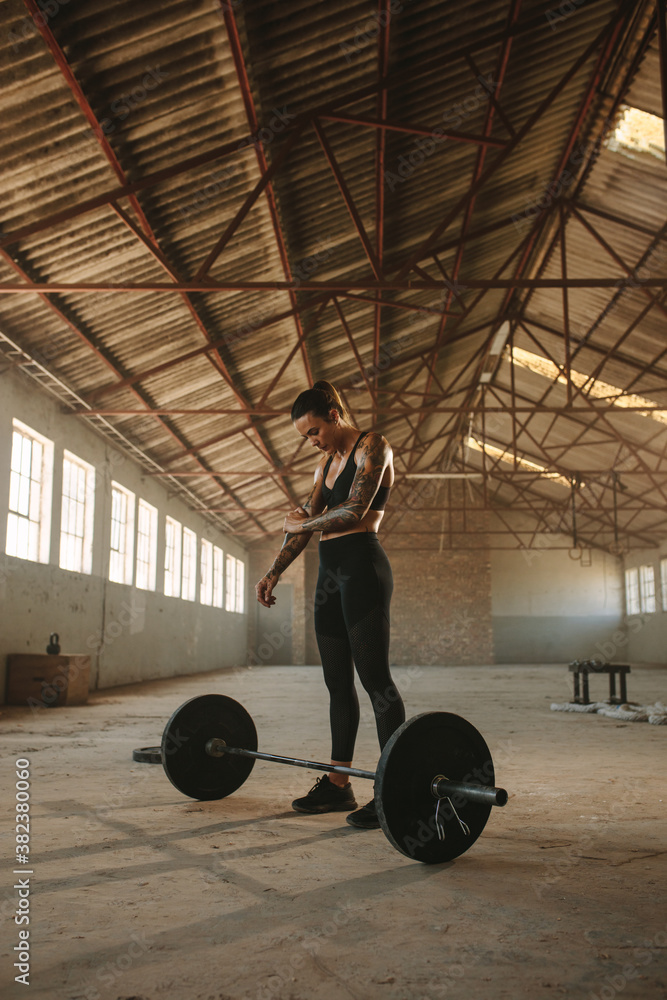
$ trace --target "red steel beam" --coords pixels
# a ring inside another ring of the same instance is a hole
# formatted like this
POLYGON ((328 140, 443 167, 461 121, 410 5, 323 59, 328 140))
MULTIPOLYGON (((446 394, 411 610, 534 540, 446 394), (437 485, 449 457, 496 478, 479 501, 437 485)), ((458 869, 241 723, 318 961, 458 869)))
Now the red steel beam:
MULTIPOLYGON (((459 213, 506 160, 545 113, 580 70, 609 35, 609 42, 615 41, 616 33, 610 33, 610 26, 607 24, 574 62, 523 125, 516 135, 496 157, 492 163, 446 215, 430 234, 411 255, 399 272, 399 277, 404 277, 412 268, 415 263, 427 256, 436 241, 459 213)), ((594 92, 589 86, 590 99, 586 104, 593 100, 594 92)))
MULTIPOLYGON (((380 273, 383 274, 384 262, 385 189, 385 172, 386 130, 380 127, 376 132, 375 167, 375 249, 380 273)), ((388 91, 384 82, 388 74, 390 34, 390 0, 378 0, 378 24, 382 26, 378 36, 377 77, 378 75, 377 117, 382 121, 386 120, 388 109, 388 91)), ((378 291, 374 311, 373 353, 374 364, 377 368, 379 359, 382 311, 381 295, 378 291)), ((369 389, 371 399, 377 405, 377 395, 369 389)), ((376 373, 373 378, 373 388, 377 389, 378 377, 376 373)), ((372 424, 376 425, 377 417, 373 413, 372 424)), ((364 379, 368 383, 364 372, 364 379)))
POLYGON ((378 282, 382 282, 381 268, 360 216, 327 137, 322 127, 318 121, 314 120, 312 124, 323 151, 325 157, 338 186, 346 207, 351 218, 375 277, 378 282))
MULTIPOLYGON (((303 280, 297 283, 290 279, 283 281, 245 281, 176 282, 171 284, 154 281, 131 283, 80 282, 72 283, 58 281, 36 282, 28 281, 23 284, 0 282, 0 294, 9 295, 69 293, 137 293, 156 292, 217 294, 232 291, 303 291, 338 293, 369 290, 432 291, 434 283, 414 280, 384 281, 357 279, 330 281, 303 280)), ((591 277, 568 278, 565 282, 559 278, 497 278, 487 279, 463 278, 463 288, 475 290, 554 289, 620 288, 633 287, 633 278, 591 277)), ((667 289, 667 279, 660 277, 641 278, 641 284, 648 288, 667 289)), ((292 316, 295 310, 290 310, 292 316)))
MULTIPOLYGON (((616 16, 598 34, 594 40, 578 58, 518 133, 515 142, 519 142, 532 126, 546 111, 557 95, 585 64, 599 46, 600 51, 588 81, 587 86, 554 173, 556 179, 560 176, 568 161, 582 125, 596 97, 600 81, 609 60, 613 57, 615 45, 626 17, 626 9, 616 11, 616 16)), ((516 289, 523 287, 522 275, 528 264, 537 235, 540 215, 533 226, 509 289, 497 314, 497 324, 504 318, 516 289)), ((491 168, 484 173, 478 183, 482 182, 507 155, 509 149, 499 153, 491 168)), ((427 241, 426 246, 442 232, 453 216, 450 214, 427 241)), ((576 287, 576 279, 568 279, 566 283, 561 280, 559 287, 576 287)), ((486 361, 488 349, 478 368, 480 374, 486 361)), ((476 389, 474 385, 468 392, 469 403, 476 389)), ((407 265, 400 272, 406 271, 407 265)))
MULTIPOLYGON (((500 49, 494 78, 497 82, 495 90, 498 96, 505 80, 511 50, 512 40, 509 31, 518 21, 522 0, 513 0, 508 17, 508 33, 500 49)), ((476 200, 476 193, 466 202, 451 278, 453 286, 457 285, 462 265, 464 250, 474 211, 476 200)), ((433 370, 437 364, 438 354, 447 323, 453 292, 450 287, 445 305, 445 311, 440 322, 434 348, 429 356, 433 370)), ((471 182, 471 191, 475 192, 484 170, 487 148, 482 145, 478 150, 471 182)), ((489 137, 493 126, 495 115, 495 104, 489 101, 487 104, 483 132, 484 137, 489 137)), ((428 374, 426 382, 426 391, 430 389, 432 375, 428 374)), ((475 67, 474 61, 471 60, 474 73, 475 67)))
MULTIPOLYGON (((378 412, 377 405, 377 399, 374 391, 374 387, 369 380, 364 366, 348 324, 340 304, 335 297, 333 300, 334 307, 346 335, 361 375, 374 406, 370 412, 374 416, 378 412)), ((368 411, 357 408, 357 413, 360 414, 368 411)))
MULTIPOLYGON (((5 247, 119 199, 141 191, 232 154, 248 146, 255 136, 250 133, 156 172, 130 184, 126 184, 13 231, 0 237, 0 247, 5 247)), ((377 83, 373 82, 298 115, 293 122, 286 124, 286 130, 300 126, 315 116, 324 114, 339 107, 355 103, 364 98, 377 94, 377 83)), ((421 60, 418 64, 389 74, 385 82, 388 87, 401 87, 406 80, 414 81, 440 71, 442 58, 439 54, 431 60, 421 60)), ((447 52, 449 61, 462 58, 479 45, 477 32, 472 30, 468 39, 464 39, 458 47, 447 52)), ((516 27, 511 34, 516 37, 544 30, 544 19, 541 14, 537 14, 516 27)), ((484 44, 491 46, 505 38, 505 27, 502 20, 488 26, 484 44)), ((603 0, 588 0, 589 7, 603 0)))
MULTIPOLYGON (((578 413, 590 414, 592 406, 505 405, 499 402, 499 405, 476 404, 471 407, 457 406, 430 406, 403 408, 378 406, 373 408, 355 407, 355 412, 361 415, 369 415, 376 411, 383 414, 389 414, 397 417, 417 414, 422 411, 429 414, 453 414, 516 413, 568 415, 578 413)), ((254 415, 269 418, 282 418, 289 416, 290 410, 284 409, 263 408, 252 406, 249 411, 228 407, 211 407, 198 409, 188 408, 167 408, 155 407, 148 411, 144 410, 111 408, 103 409, 68 410, 66 415, 145 416, 160 414, 200 416, 205 415, 223 415, 243 417, 248 412, 254 415)), ((594 407, 605 413, 618 414, 629 413, 650 414, 651 412, 667 413, 667 406, 638 406, 626 407, 601 405, 594 407)), ((498 386, 487 387, 497 391, 493 394, 498 394, 498 386)), ((509 391, 503 388, 503 392, 509 391)))
MULTIPOLYGON (((437 127, 439 138, 467 144, 502 149, 508 144, 508 140, 498 139, 484 135, 478 136, 452 130, 443 129, 440 124, 431 127, 408 123, 401 123, 386 120, 386 112, 382 113, 378 112, 378 118, 374 119, 349 113, 323 113, 319 116, 321 120, 327 120, 340 123, 358 125, 376 130, 381 133, 388 131, 393 131, 403 134, 411 134, 431 137, 437 127)), ((382 31, 380 38, 384 35, 382 31)))
MULTIPOLYGON (((219 0, 247 118, 253 133, 257 131, 259 125, 239 34, 233 9, 224 0, 219 0)), ((284 236, 280 225, 272 182, 265 186, 267 203, 283 272, 288 283, 293 282, 284 236)), ((297 337, 308 385, 312 385, 313 379, 311 369, 306 350, 304 335, 294 290, 290 287, 289 294, 291 307, 294 311, 294 319, 297 337)), ((262 144, 258 142, 254 145, 260 173, 264 176, 270 170, 262 144)))
MULTIPOLYGON (((24 1, 71 92, 76 102, 91 126, 102 150, 121 185, 126 185, 127 181, 124 171, 94 113, 61 48, 35 0, 24 1)), ((129 200, 139 220, 143 234, 116 202, 111 205, 125 224, 152 254, 173 280, 178 282, 178 276, 161 251, 149 222, 135 194, 130 194, 129 200)), ((207 354, 209 359, 223 376, 242 406, 247 404, 239 392, 218 353, 215 359, 207 354)), ((195 324, 209 343, 211 338, 187 294, 181 293, 181 298, 195 324)), ((269 457, 268 450, 260 438, 263 452, 269 457)), ((158 422, 166 429, 166 423, 158 416, 158 422)), ((188 453, 192 453, 195 449, 187 448, 188 453)))
POLYGON ((247 196, 236 214, 230 222, 217 242, 195 273, 194 280, 199 281, 206 275, 250 211, 262 193, 268 186, 279 169, 283 165, 296 142, 301 136, 300 129, 295 129, 282 146, 278 154, 267 169, 260 174, 260 178, 247 196))

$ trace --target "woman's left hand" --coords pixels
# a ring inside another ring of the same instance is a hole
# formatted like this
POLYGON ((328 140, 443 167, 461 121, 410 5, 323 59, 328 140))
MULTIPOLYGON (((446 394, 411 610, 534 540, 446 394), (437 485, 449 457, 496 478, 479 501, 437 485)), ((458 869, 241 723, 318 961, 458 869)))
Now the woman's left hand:
POLYGON ((283 529, 287 533, 299 533, 302 529, 303 522, 308 518, 308 514, 304 508, 299 506, 288 514, 285 519, 283 529))

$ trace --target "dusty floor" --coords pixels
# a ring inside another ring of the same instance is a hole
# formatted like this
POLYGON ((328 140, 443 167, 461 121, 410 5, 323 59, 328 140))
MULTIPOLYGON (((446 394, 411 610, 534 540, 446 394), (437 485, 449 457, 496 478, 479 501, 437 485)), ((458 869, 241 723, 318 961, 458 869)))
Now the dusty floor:
MULTIPOLYGON (((511 792, 507 807, 494 810, 481 837, 466 854, 446 866, 424 866, 396 852, 380 831, 356 831, 345 825, 344 815, 300 816, 289 810, 291 798, 308 790, 317 773, 258 761, 247 783, 229 798, 205 803, 182 797, 159 766, 132 762, 131 749, 158 743, 166 720, 184 700, 208 692, 228 693, 247 707, 256 721, 261 749, 320 760, 328 754, 326 701, 318 668, 264 668, 147 683, 92 695, 88 706, 45 710, 1 709, 3 853, 1 979, 3 997, 27 996, 63 1000, 319 1000, 325 998, 403 1000, 571 997, 601 1000, 666 997, 665 808, 667 797, 667 728, 550 711, 550 701, 568 701, 571 689, 566 667, 397 668, 409 716, 437 708, 465 716, 483 732, 495 758, 497 781, 511 792), (13 923, 18 897, 14 873, 14 761, 30 760, 30 987, 13 982, 19 927, 13 923)), ((637 702, 667 701, 667 672, 635 668, 629 679, 629 697, 637 702)), ((365 695, 356 765, 374 770, 379 755, 365 695)), ((372 794, 371 782, 352 781, 362 803, 372 794)), ((593 678, 591 695, 604 698, 606 678, 593 678)))

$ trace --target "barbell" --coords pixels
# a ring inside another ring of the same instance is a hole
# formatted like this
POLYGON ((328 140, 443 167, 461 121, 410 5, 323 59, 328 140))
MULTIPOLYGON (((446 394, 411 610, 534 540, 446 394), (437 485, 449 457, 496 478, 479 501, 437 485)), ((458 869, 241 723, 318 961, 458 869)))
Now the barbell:
POLYGON ((425 712, 406 721, 395 731, 383 749, 376 772, 261 752, 257 748, 257 732, 251 716, 242 705, 225 695, 211 694, 190 699, 174 712, 164 730, 161 743, 161 759, 167 777, 178 790, 194 799, 211 800, 223 798, 237 790, 247 779, 257 759, 373 780, 375 804, 380 825, 389 842, 406 857, 430 864, 451 861, 468 850, 482 832, 493 806, 505 806, 509 793, 494 786, 495 774, 490 751, 478 730, 462 717, 446 712, 425 712))
POLYGON ((467 851, 482 833, 493 806, 505 806, 508 796, 504 788, 496 788, 492 756, 480 732, 468 721, 449 712, 425 712, 408 720, 393 733, 383 750, 376 772, 263 752, 257 749, 257 731, 251 715, 235 699, 219 694, 209 694, 190 699, 173 713, 164 730, 160 749, 163 768, 172 784, 190 798, 204 800, 221 799, 235 791, 246 781, 257 759, 375 781, 375 804, 380 825, 389 842, 405 856, 429 865, 450 861, 467 851))

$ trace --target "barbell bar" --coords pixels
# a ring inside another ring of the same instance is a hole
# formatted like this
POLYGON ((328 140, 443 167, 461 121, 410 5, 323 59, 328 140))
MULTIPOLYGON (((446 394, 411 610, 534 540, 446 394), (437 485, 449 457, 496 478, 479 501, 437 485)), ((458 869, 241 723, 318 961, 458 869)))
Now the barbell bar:
MULTIPOLYGON (((213 757, 221 757, 225 754, 236 755, 310 769, 342 774, 353 777, 375 780, 377 772, 353 768, 342 765, 335 765, 283 756, 241 748, 228 746, 225 741, 218 738, 213 738, 206 744, 206 752, 213 757)), ((451 781, 443 776, 437 776, 433 784, 432 793, 435 798, 443 799, 455 795, 491 805, 502 806, 506 804, 508 797, 507 792, 503 789, 471 783, 451 781)))
POLYGON ((383 749, 376 772, 279 755, 258 751, 256 727, 246 708, 227 696, 214 694, 192 698, 173 713, 165 728, 161 744, 162 764, 169 780, 183 793, 195 799, 210 800, 226 797, 245 783, 257 759, 375 781, 375 804, 381 828, 393 847, 408 857, 428 864, 450 861, 467 851, 483 830, 493 806, 504 806, 509 798, 505 789, 494 787, 495 775, 492 758, 484 739, 472 724, 458 715, 444 712, 427 712, 409 719, 397 729, 383 749))

